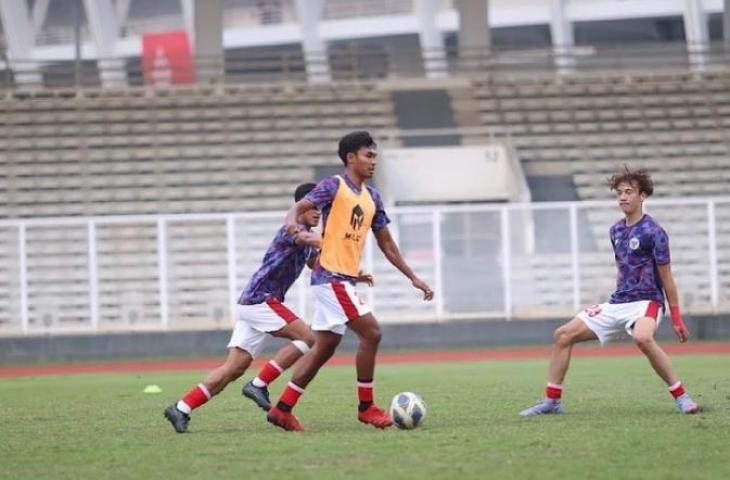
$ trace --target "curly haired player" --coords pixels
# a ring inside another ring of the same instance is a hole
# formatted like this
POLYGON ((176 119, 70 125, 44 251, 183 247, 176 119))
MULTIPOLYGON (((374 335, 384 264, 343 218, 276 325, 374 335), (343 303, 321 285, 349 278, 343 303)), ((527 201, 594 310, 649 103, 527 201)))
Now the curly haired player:
POLYGON ((654 191, 653 181, 646 170, 632 171, 626 168, 608 180, 611 190, 616 192, 619 206, 626 217, 610 227, 610 237, 618 270, 616 290, 607 303, 590 306, 555 331, 545 398, 532 407, 521 411, 522 416, 562 413, 561 399, 564 379, 568 369, 573 346, 577 343, 598 339, 603 344, 622 335, 624 331, 630 335, 637 346, 646 357, 657 374, 666 384, 680 411, 686 414, 695 414, 699 408, 684 388, 667 355, 654 339, 666 297, 674 330, 680 341, 685 342, 690 335, 680 313, 677 288, 671 272, 669 238, 661 226, 650 216, 643 213, 643 203, 654 191))

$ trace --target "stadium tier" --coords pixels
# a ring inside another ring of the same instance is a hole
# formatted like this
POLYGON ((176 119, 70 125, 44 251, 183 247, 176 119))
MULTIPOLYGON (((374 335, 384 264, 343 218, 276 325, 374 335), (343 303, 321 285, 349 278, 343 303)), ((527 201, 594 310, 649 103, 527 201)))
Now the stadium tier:
MULTIPOLYGON (((337 166, 333 146, 341 131, 363 128, 376 132, 395 129, 396 121, 390 89, 404 89, 402 85, 382 87, 375 83, 336 83, 327 85, 238 86, 160 89, 85 90, 79 95, 49 90, 30 95, 14 94, 0 101, 3 120, 0 130, 2 215, 10 217, 151 213, 172 213, 277 209, 287 205, 290 184, 314 178, 316 166, 337 166)), ((727 133, 730 93, 730 76, 723 73, 687 74, 666 75, 574 76, 480 80, 448 87, 455 119, 461 127, 476 127, 511 136, 527 175, 535 171, 572 174, 581 199, 609 199, 603 178, 622 165, 645 166, 654 172, 660 196, 700 196, 728 194, 728 154, 727 133)), ((485 143, 487 134, 461 134, 463 144, 485 143)))
POLYGON ((230 86, 218 89, 204 88, 97 90, 86 90, 78 95, 49 90, 26 96, 15 94, 0 100, 3 121, 0 130, 2 216, 17 217, 159 213, 212 212, 281 209, 289 205, 292 185, 315 178, 315 166, 338 166, 334 146, 343 130, 366 129, 375 131, 394 128, 394 117, 387 93, 369 84, 339 84, 319 86, 230 86))
MULTIPOLYGON (((692 203, 691 197, 727 194, 726 97, 730 98, 730 77, 722 72, 606 75, 584 74, 544 77, 466 77, 436 80, 311 84, 291 84, 66 90, 8 93, 2 100, 0 190, 2 217, 15 218, 272 211, 271 217, 235 218, 233 231, 226 216, 185 219, 165 218, 162 226, 152 216, 124 222, 29 224, 19 231, 17 224, 0 227, 2 251, 0 315, 4 331, 42 331, 225 327, 229 318, 228 303, 255 268, 286 207, 291 204, 291 186, 340 167, 333 148, 344 131, 365 128, 386 139, 385 146, 398 145, 398 94, 416 89, 447 92, 456 126, 451 135, 431 136, 470 145, 488 143, 491 135, 509 135, 526 173, 571 175, 581 200, 609 200, 605 178, 623 164, 651 169, 657 183, 657 197, 690 197, 680 205, 647 204, 647 211, 657 217, 672 236, 673 263, 685 307, 700 313, 730 302, 730 208, 720 201, 710 224, 707 202, 692 203), (714 227, 717 285, 709 274, 710 227, 714 227), (91 237, 97 250, 89 256, 91 237)), ((499 217, 490 209, 473 215, 445 212, 452 220, 441 224, 443 269, 434 271, 433 218, 429 215, 393 215, 403 249, 424 278, 442 282, 443 304, 414 306, 409 287, 377 252, 370 263, 379 281, 377 305, 387 322, 488 314, 533 317, 570 314, 574 306, 597 302, 615 281, 606 230, 618 217, 614 207, 593 205, 578 211, 579 255, 577 267, 570 253, 569 209, 557 208, 564 229, 535 232, 542 247, 534 251, 513 246, 507 259, 500 230, 475 234, 480 225, 499 225, 499 217), (488 286, 486 295, 462 288, 466 284, 488 286), (479 238, 479 248, 463 246, 479 238)), ((308 309, 306 289, 293 291, 291 301, 308 309)), ((539 227, 542 211, 530 213, 539 227)))
MULTIPOLYGON (((572 176, 579 199, 600 200, 613 198, 605 180, 623 166, 649 169, 656 183, 656 197, 700 197, 730 194, 730 146, 728 134, 730 106, 730 75, 723 71, 701 73, 637 73, 616 75, 583 74, 530 78, 526 76, 472 80, 473 101, 463 101, 464 91, 457 94, 462 100, 454 103, 457 118, 468 119, 461 125, 469 127, 476 118, 483 125, 510 135, 527 174, 564 174, 572 176)), ((675 265, 682 279, 702 276, 707 264, 695 258, 684 258, 683 253, 694 246, 707 244, 707 212, 704 205, 654 209, 649 201, 647 211, 660 217, 665 228, 672 233, 672 242, 677 252, 675 265)), ((595 243, 589 247, 608 253, 611 249, 606 237, 608 227, 618 217, 612 208, 587 211, 587 221, 595 243)), ((715 211, 718 245, 722 251, 730 247, 730 213, 725 208, 715 211)), ((691 282, 681 291, 708 292, 707 284, 691 282)), ((549 283, 526 280, 529 289, 551 288, 549 283)), ((607 279, 613 267, 610 262, 604 262, 607 279)), ((552 264, 545 271, 557 271, 552 264)), ((557 289, 551 295, 559 296, 557 289)))
POLYGON ((645 165, 653 171, 662 185, 673 185, 659 193, 663 196, 724 194, 728 192, 725 167, 728 163, 727 127, 730 123, 730 76, 726 72, 704 73, 594 75, 588 74, 525 78, 478 80, 473 81, 473 103, 458 103, 478 110, 481 123, 511 136, 527 171, 552 167, 574 175, 580 197, 586 199, 610 198, 610 194, 596 178, 612 172, 620 165, 645 165))

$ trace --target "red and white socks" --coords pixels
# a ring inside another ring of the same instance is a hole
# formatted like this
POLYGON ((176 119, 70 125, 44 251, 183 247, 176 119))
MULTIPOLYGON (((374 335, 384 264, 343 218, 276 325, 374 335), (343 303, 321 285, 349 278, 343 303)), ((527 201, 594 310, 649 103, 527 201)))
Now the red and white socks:
POLYGON ((304 393, 305 389, 297 385, 290 381, 287 385, 278 402, 276 406, 278 409, 284 412, 290 412, 294 407, 303 393, 304 393))
POLYGON ((548 383, 545 389, 545 397, 550 400, 554 402, 560 402, 562 397, 563 385, 561 384, 548 383))
MULTIPOLYGON (((305 389, 290 381, 287 385, 277 404, 278 409, 285 412, 289 412, 294 408, 305 389)), ((366 381, 358 380, 357 385, 358 397, 359 403, 358 410, 361 412, 368 409, 373 404, 374 394, 374 382, 371 380, 366 381)))
MULTIPOLYGON (((561 401, 563 389, 563 385, 561 384, 547 383, 545 390, 545 400, 549 402, 558 403, 561 401)), ((679 381, 668 387, 669 392, 675 400, 682 401, 682 397, 687 394, 681 381, 679 381)), ((691 402, 689 395, 685 398, 691 402)), ((696 411, 696 406, 693 407, 696 411)))
MULTIPOLYGON (((561 400, 562 396, 563 389, 563 385, 560 384, 548 383, 545 389, 545 398, 556 402, 561 400)), ((681 381, 678 382, 668 387, 668 389, 673 398, 677 398, 685 394, 686 392, 681 381)))
POLYGON ((684 414, 696 414, 700 409, 685 390, 680 380, 674 384, 669 386, 668 389, 679 409, 684 414))
POLYGON ((675 400, 676 399, 686 393, 681 381, 679 381, 674 384, 668 387, 669 392, 672 396, 675 400))
POLYGON ((357 385, 359 405, 357 409, 361 412, 367 410, 373 403, 374 393, 374 383, 372 379, 364 380, 358 379, 357 385))
POLYGON ((263 366, 258 375, 253 379, 252 383, 255 387, 260 388, 266 387, 272 382, 278 378, 284 370, 278 363, 273 360, 271 360, 263 366))
POLYGON ((187 393, 177 404, 177 409, 188 415, 190 415, 193 410, 208 402, 212 396, 206 387, 201 383, 196 386, 187 393))

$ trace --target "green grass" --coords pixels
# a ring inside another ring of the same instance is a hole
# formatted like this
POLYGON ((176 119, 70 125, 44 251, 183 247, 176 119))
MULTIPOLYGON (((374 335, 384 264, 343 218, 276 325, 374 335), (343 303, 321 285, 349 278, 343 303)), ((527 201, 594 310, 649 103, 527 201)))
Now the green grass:
MULTIPOLYGON (((379 431, 355 421, 354 367, 330 367, 322 371, 300 403, 296 413, 308 431, 302 434, 283 432, 266 423, 263 414, 239 394, 239 381, 194 414, 188 435, 176 435, 161 414, 164 407, 200 380, 203 372, 89 375, 11 379, 0 379, 0 478, 146 478, 326 479, 357 478, 388 479, 644 479, 730 478, 730 356, 677 356, 674 361, 694 396, 706 409, 700 416, 680 416, 662 383, 654 375, 644 358, 575 359, 567 383, 564 416, 521 419, 517 413, 540 397, 546 371, 546 361, 483 362, 379 366, 375 395, 384 406, 396 391, 411 390, 421 393, 429 405, 428 416, 423 426, 415 431, 379 431), (155 396, 141 393, 145 385, 158 384, 164 392, 155 396)), ((280 380, 271 391, 276 396, 285 382, 280 380)))

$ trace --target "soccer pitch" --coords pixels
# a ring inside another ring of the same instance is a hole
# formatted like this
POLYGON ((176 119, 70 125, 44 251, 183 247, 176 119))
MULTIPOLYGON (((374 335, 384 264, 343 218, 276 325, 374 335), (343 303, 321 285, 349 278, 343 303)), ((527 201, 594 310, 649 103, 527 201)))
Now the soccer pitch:
MULTIPOLYGON (((705 411, 695 416, 680 415, 665 388, 643 357, 575 358, 564 391, 566 415, 521 419, 517 413, 540 398, 548 362, 530 360, 379 365, 376 382, 376 399, 384 408, 396 392, 409 390, 421 393, 428 404, 428 416, 421 429, 380 431, 356 422, 356 398, 353 366, 326 367, 308 389, 296 411, 306 433, 284 432, 268 424, 262 412, 240 394, 241 380, 193 414, 189 434, 177 435, 162 415, 163 408, 200 380, 204 372, 85 375, 0 379, 0 445, 3 478, 183 478, 328 479, 357 478, 388 479, 648 479, 730 479, 730 355, 675 356, 673 360, 687 386, 705 411), (141 393, 146 384, 158 384, 164 393, 153 395, 141 393)), ((277 397, 289 374, 272 386, 272 397, 277 397)))

